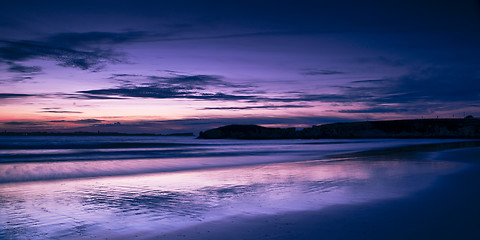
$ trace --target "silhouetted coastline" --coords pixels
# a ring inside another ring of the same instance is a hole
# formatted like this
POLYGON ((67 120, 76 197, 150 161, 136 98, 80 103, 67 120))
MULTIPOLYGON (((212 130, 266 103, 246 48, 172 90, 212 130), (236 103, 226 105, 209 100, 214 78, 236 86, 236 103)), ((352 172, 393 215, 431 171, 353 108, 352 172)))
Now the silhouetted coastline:
POLYGON ((199 138, 208 139, 222 139, 226 138, 235 139, 316 139, 329 138, 333 139, 344 138, 445 138, 480 138, 480 119, 470 118, 460 119, 425 119, 403 120, 377 121, 372 121, 341 123, 336 123, 312 126, 298 131, 294 128, 271 128, 254 125, 230 125, 208 130, 204 132, 200 132, 199 138))

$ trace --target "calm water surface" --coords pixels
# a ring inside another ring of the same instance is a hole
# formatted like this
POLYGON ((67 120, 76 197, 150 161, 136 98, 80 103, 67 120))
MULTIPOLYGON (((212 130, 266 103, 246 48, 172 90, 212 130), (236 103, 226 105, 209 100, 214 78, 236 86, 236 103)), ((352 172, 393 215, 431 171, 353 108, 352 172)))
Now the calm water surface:
POLYGON ((49 239, 110 237, 161 233, 203 222, 239 215, 258 215, 317 209, 336 204, 352 204, 405 196, 427 187, 440 175, 455 171, 460 165, 451 162, 425 161, 430 155, 425 153, 409 156, 405 159, 386 156, 373 159, 338 159, 325 157, 328 155, 404 145, 445 142, 449 140, 276 140, 254 141, 222 140, 198 140, 187 137, 5 137, 0 139, 0 239, 49 239))

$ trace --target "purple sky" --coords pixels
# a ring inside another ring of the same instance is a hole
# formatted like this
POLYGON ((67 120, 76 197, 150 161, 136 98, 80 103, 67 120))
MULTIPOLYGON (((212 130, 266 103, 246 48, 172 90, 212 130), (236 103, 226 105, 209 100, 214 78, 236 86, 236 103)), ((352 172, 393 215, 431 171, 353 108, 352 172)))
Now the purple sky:
POLYGON ((260 124, 266 126, 289 126, 302 127, 330 122, 390 119, 480 116, 480 3, 476 1, 263 1, 241 1, 225 3, 226 1, 138 1, 10 1, 2 4, 0 15, 0 129, 11 131, 102 131, 163 133, 204 130, 228 124, 260 124))

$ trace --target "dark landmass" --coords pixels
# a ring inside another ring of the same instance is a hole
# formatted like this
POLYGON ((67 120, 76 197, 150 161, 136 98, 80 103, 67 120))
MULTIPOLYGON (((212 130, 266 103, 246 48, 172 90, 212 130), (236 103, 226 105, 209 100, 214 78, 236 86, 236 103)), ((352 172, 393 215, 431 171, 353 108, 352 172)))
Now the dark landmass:
POLYGON ((270 128, 254 125, 229 125, 202 132, 201 131, 198 138, 211 139, 222 139, 226 138, 241 139, 293 139, 298 137, 297 132, 295 128, 270 128))
POLYGON ((111 132, 67 132, 63 133, 55 132, 0 132, 0 136, 194 136, 194 134, 192 133, 184 133, 162 134, 139 133, 136 134, 123 133, 111 132))
POLYGON ((480 119, 468 117, 464 119, 426 119, 404 120, 378 121, 373 121, 342 123, 338 123, 318 125, 298 131, 294 128, 270 128, 253 125, 230 125, 209 130, 200 133, 199 138, 208 139, 222 139, 226 138, 235 139, 310 139, 361 138, 467 138, 480 138, 480 119))

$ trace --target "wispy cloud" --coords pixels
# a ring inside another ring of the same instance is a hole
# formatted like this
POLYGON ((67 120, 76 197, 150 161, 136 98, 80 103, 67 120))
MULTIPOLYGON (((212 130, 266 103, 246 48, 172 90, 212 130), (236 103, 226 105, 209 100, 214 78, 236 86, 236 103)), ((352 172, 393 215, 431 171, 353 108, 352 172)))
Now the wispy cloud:
POLYGON ((234 107, 206 107, 201 109, 204 110, 238 110, 257 109, 274 109, 293 108, 308 108, 313 106, 307 105, 266 105, 264 106, 254 106, 234 107))
POLYGON ((389 57, 382 56, 378 56, 376 57, 362 58, 358 58, 354 60, 359 63, 364 63, 379 64, 392 67, 400 67, 407 66, 411 64, 412 64, 412 60, 407 61, 406 59, 401 59, 389 57))
POLYGON ((353 81, 347 86, 337 86, 338 92, 330 94, 326 93, 314 94, 307 92, 293 92, 282 97, 264 97, 260 96, 252 100, 258 102, 302 103, 307 104, 315 102, 351 104, 357 105, 356 109, 344 109, 338 110, 338 112, 355 114, 360 113, 407 113, 411 114, 418 113, 431 113, 441 111, 454 111, 458 109, 461 102, 461 107, 467 107, 479 101, 480 101, 480 83, 480 78, 474 69, 469 66, 452 68, 448 67, 434 67, 428 66, 421 68, 417 68, 402 76, 376 79, 353 81))
POLYGON ((62 108, 58 107, 45 107, 40 111, 38 112, 43 113, 56 113, 63 114, 78 113, 82 113, 84 112, 76 111, 66 110, 62 110, 62 108))
POLYGON ((362 109, 346 109, 339 112, 346 113, 423 113, 427 112, 432 113, 438 111, 450 111, 465 107, 480 101, 480 83, 480 78, 476 75, 474 70, 468 68, 454 69, 446 67, 426 67, 396 78, 388 78, 375 80, 355 81, 347 88, 342 89, 341 95, 348 99, 353 103, 360 103, 366 106, 362 109))
POLYGON ((331 75, 344 74, 345 72, 338 71, 334 70, 323 69, 311 68, 305 68, 300 71, 300 74, 305 75, 309 75, 313 76, 318 75, 331 75))
POLYGON ((368 80, 359 80, 353 81, 350 83, 378 83, 383 82, 386 80, 384 79, 372 79, 368 80))
POLYGON ((82 99, 86 100, 90 99, 97 100, 115 100, 128 99, 124 97, 105 96, 93 95, 87 94, 81 93, 83 94, 61 93, 55 93, 53 94, 46 94, 42 95, 45 97, 54 98, 76 99, 82 99))
POLYGON ((66 120, 55 120, 49 121, 47 122, 54 123, 67 123, 84 124, 96 124, 104 122, 103 120, 95 119, 82 119, 78 120, 74 120, 72 121, 66 120))
POLYGON ((117 44, 126 43, 136 41, 143 38, 147 36, 147 32, 137 31, 129 31, 125 32, 94 32, 74 33, 76 32, 62 33, 52 35, 46 38, 45 41, 48 45, 57 46, 65 48, 71 48, 75 49, 80 48, 87 48, 85 49, 93 48, 97 46, 101 46, 117 44))
POLYGON ((401 113, 414 112, 418 113, 418 111, 414 111, 413 109, 407 109, 395 107, 368 107, 370 108, 357 109, 341 110, 338 112, 343 113, 401 113))
POLYGON ((39 126, 48 125, 48 123, 39 121, 11 121, 7 122, 3 122, 4 125, 19 126, 39 126))
POLYGON ((46 113, 50 113, 65 114, 77 114, 82 113, 84 112, 77 111, 61 110, 43 110, 45 111, 41 111, 39 112, 46 113))
MULTIPOLYGON (((336 94, 309 94, 305 92, 299 92, 294 95, 290 94, 283 97, 261 97, 254 98, 255 102, 280 102, 284 103, 307 102, 324 102, 328 103, 333 102, 350 102, 355 101, 350 95, 342 93, 336 94)), ((367 98, 367 96, 355 96, 361 98, 367 98)))

